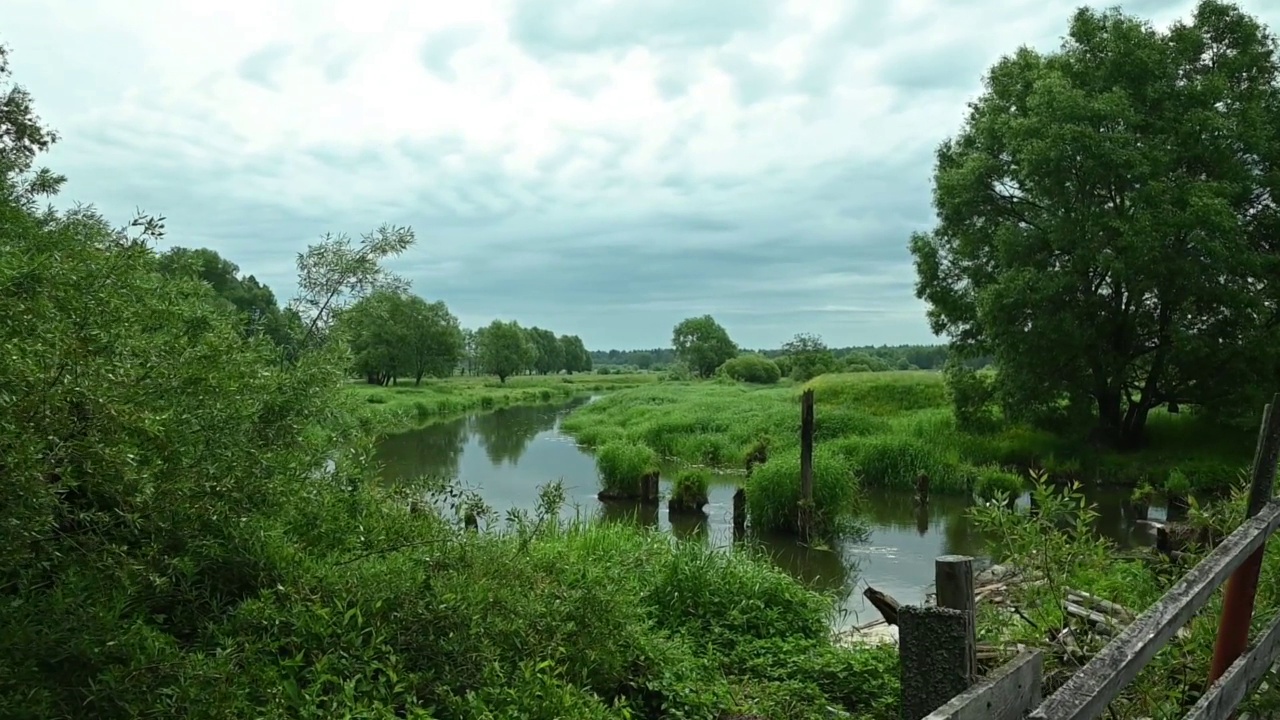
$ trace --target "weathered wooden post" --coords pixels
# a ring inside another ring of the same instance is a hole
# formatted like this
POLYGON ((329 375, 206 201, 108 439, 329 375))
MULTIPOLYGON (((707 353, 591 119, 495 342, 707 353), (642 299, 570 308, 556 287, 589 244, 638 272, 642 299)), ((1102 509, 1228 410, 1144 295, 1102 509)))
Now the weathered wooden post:
POLYGON ((802 418, 801 416, 800 493, 797 528, 801 540, 807 542, 812 536, 814 511, 813 500, 813 444, 815 427, 814 404, 814 390, 808 389, 803 392, 801 398, 802 418))
MULTIPOLYGON (((1209 677, 1210 685, 1222 676, 1247 647, 1259 576, 1266 545, 1265 540, 1230 576, 1227 582, 1222 611, 1209 677)), ((1271 499, 1280 455, 1280 395, 1276 393, 1271 403, 1265 406, 1254 457, 1250 493, 1246 510, 1246 519, 1258 515, 1271 499)))
POLYGON ((977 670, 976 655, 976 605, 972 556, 946 555, 935 559, 935 580, 937 606, 959 611, 965 615, 967 625, 966 634, 966 654, 961 670, 970 685, 976 681, 977 670))
POLYGON ((744 488, 740 487, 735 492, 733 498, 733 536, 735 542, 740 542, 745 536, 746 514, 746 493, 744 488))

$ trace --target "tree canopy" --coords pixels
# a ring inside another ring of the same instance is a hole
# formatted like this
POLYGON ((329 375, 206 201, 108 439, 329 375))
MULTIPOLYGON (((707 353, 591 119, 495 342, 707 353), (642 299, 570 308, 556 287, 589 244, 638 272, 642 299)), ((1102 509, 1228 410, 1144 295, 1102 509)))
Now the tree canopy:
POLYGON ((525 371, 531 367, 536 357, 536 349, 528 334, 516 321, 494 320, 491 324, 476 331, 476 337, 478 364, 485 373, 496 375, 503 384, 508 377, 525 371))
POLYGON ((710 315, 685 319, 674 327, 672 343, 677 357, 688 366, 690 370, 702 377, 711 377, 722 364, 738 355, 738 348, 724 328, 710 315))
POLYGON ((452 375, 463 356, 464 338, 458 321, 443 302, 430 303, 415 295, 394 289, 387 289, 372 293, 358 301, 341 314, 339 322, 344 331, 352 353, 356 372, 372 383, 389 384, 399 377, 412 377, 418 385, 424 376, 447 377, 452 375))
POLYGON ((1280 301, 1280 92, 1275 39, 1258 22, 1229 3, 1203 0, 1189 23, 1178 22, 1165 33, 1118 11, 1078 10, 1061 49, 1045 54, 1024 47, 989 70, 984 94, 972 105, 960 134, 939 146, 934 180, 937 227, 910 239, 918 275, 917 294, 929 304, 929 321, 963 353, 991 353, 1000 367, 1000 390, 1008 406, 1034 411, 1070 399, 1092 402, 1104 434, 1123 446, 1141 444, 1149 411, 1163 403, 1192 403, 1219 410, 1249 397, 1250 388, 1272 389, 1279 374, 1275 356, 1280 301))

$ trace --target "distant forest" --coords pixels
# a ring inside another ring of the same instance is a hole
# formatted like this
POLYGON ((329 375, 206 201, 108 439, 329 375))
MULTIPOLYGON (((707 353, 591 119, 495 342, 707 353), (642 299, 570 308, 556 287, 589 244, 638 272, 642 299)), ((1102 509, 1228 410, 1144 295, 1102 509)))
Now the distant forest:
MULTIPOLYGON (((941 370, 947 359, 948 349, 946 345, 888 345, 832 348, 831 352, 837 359, 847 361, 862 355, 897 369, 941 370)), ((672 347, 634 350, 594 350, 589 353, 594 366, 630 367, 640 369, 655 368, 672 364, 676 359, 672 347)), ((744 352, 757 352, 771 358, 776 358, 787 354, 781 349, 766 349, 750 351, 744 348, 744 352)), ((976 368, 984 367, 990 364, 990 358, 978 358, 964 363, 976 368)))

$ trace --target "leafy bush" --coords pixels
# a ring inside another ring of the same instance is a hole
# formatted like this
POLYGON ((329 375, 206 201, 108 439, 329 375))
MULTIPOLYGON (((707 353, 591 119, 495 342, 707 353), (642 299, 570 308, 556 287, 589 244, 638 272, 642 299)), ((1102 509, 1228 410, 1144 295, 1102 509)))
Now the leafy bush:
POLYGON ((620 440, 613 440, 600 447, 596 457, 597 470, 600 476, 603 492, 614 497, 639 497, 641 493, 641 483, 644 477, 657 471, 657 455, 652 449, 637 443, 620 440))
POLYGON ((987 373, 980 373, 962 363, 951 361, 944 368, 945 383, 958 429, 969 432, 979 432, 991 429, 995 422, 992 404, 995 398, 995 389, 992 376, 987 373))
MULTIPOLYGON (((798 448, 769 457, 768 461, 754 469, 747 486, 747 510, 752 525, 759 530, 796 531, 800 494, 800 458, 798 448)), ((815 530, 819 535, 840 535, 853 528, 848 522, 854 512, 858 484, 850 465, 840 454, 827 447, 821 446, 815 448, 813 460, 813 491, 815 530)))
POLYGON ((762 355, 756 354, 744 354, 725 362, 720 368, 720 372, 736 381, 760 384, 773 384, 778 382, 782 376, 780 369, 776 363, 762 355))

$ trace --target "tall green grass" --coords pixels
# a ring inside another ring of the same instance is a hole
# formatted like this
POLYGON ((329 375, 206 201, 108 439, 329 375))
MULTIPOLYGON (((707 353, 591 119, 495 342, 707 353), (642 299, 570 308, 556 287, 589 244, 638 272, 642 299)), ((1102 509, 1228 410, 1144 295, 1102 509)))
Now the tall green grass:
POLYGON ((1043 467, 1061 478, 1131 485, 1146 482, 1159 486, 1175 467, 1186 474, 1197 491, 1228 485, 1251 458, 1253 438, 1237 431, 1213 427, 1188 412, 1178 416, 1156 411, 1151 418, 1151 445, 1140 453, 1121 454, 1097 449, 1078 437, 1065 437, 1022 425, 1004 423, 974 434, 957 429, 941 373, 905 372, 822 375, 803 385, 764 386, 714 382, 665 382, 623 390, 573 412, 561 426, 585 445, 593 448, 617 440, 643 444, 663 457, 725 469, 744 470, 747 455, 763 441, 776 455, 799 447, 799 393, 807 387, 815 390, 815 440, 818 447, 829 447, 842 456, 866 486, 912 490, 918 474, 928 474, 934 492, 968 493, 973 490, 981 468, 995 466, 1010 471, 1043 467))
POLYGON ((596 461, 603 497, 622 498, 636 498, 640 496, 642 480, 647 476, 658 471, 658 459, 656 453, 650 448, 638 443, 623 441, 613 441, 600 448, 596 455, 596 461))
MULTIPOLYGON (((747 511, 752 526, 758 530, 796 532, 800 498, 800 454, 798 449, 791 449, 775 455, 762 465, 754 469, 747 485, 747 511)), ((813 460, 813 504, 814 531, 821 536, 839 535, 851 529, 849 520, 854 513, 857 484, 852 467, 842 455, 827 447, 815 448, 813 460)))
POLYGON ((668 505, 671 512, 700 512, 709 500, 708 495, 711 478, 711 473, 703 468, 686 468, 678 472, 674 480, 670 499, 668 505))

